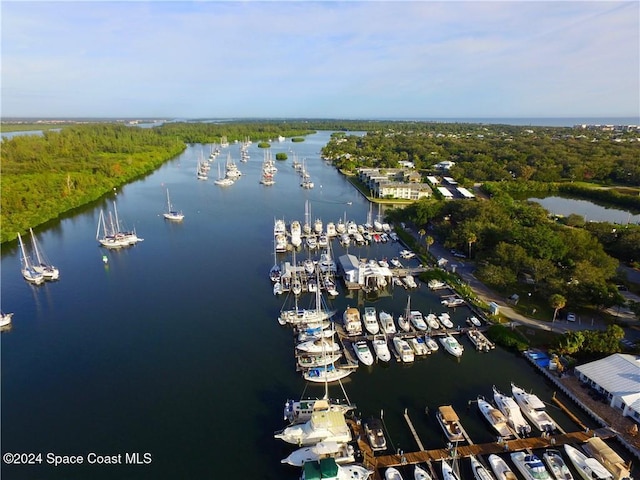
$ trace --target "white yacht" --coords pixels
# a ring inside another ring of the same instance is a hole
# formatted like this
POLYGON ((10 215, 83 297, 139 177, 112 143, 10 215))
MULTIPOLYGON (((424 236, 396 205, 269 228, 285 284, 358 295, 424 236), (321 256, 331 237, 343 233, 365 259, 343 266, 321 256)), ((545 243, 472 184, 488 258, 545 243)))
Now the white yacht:
POLYGON ((479 408, 484 417, 498 434, 501 438, 509 438, 514 435, 508 425, 507 420, 500 410, 494 407, 482 397, 478 397, 477 402, 479 408))
POLYGON ((427 347, 423 338, 418 336, 419 337, 412 337, 407 340, 416 355, 419 356, 424 356, 430 354, 431 350, 427 347))
POLYGON ((417 464, 414 467, 414 480, 433 480, 431 475, 427 472, 427 470, 421 467, 417 464))
POLYGON ((304 447, 296 450, 285 458, 281 460, 281 463, 299 467, 303 467, 304 463, 317 461, 323 458, 333 458, 337 464, 347 464, 355 462, 355 450, 352 445, 345 443, 340 443, 333 441, 323 441, 312 446, 304 447))
POLYGON ((396 334, 396 328, 394 323, 393 316, 385 311, 381 311, 379 314, 380 321, 382 330, 387 334, 396 334))
POLYGON ((368 419, 364 423, 364 428, 367 439, 373 451, 383 451, 387 449, 387 444, 384 432, 382 421, 377 418, 373 417, 368 419))
POLYGON ((386 336, 382 334, 379 334, 374 336, 372 343, 375 354, 379 361, 388 362, 391 358, 391 354, 388 345, 387 341, 386 336))
POLYGON ((433 338, 427 335, 425 337, 425 344, 427 347, 432 353, 437 351, 439 349, 438 344, 433 338))
POLYGON ((409 363, 414 362, 415 358, 414 353, 409 344, 409 343, 398 336, 393 338, 393 342, 394 348, 398 356, 403 363, 409 363))
POLYGON ((410 311, 410 322, 417 330, 422 331, 426 331, 428 327, 426 322, 421 312, 416 310, 417 311, 410 311))
POLYGON ((445 312, 438 315, 438 320, 442 327, 446 329, 452 329, 454 326, 452 322, 448 313, 445 312))
POLYGON ((566 443, 564 446, 565 451, 571 462, 584 480, 613 480, 614 478, 612 474, 599 462, 595 458, 589 457, 576 448, 566 443))
POLYGON ((374 335, 378 333, 380 328, 379 324, 377 320, 377 315, 376 308, 372 306, 365 306, 364 309, 364 313, 363 317, 364 327, 369 334, 374 335))
POLYGON ((304 423, 310 420, 314 412, 321 411, 336 411, 344 415, 356 409, 356 405, 348 402, 349 401, 328 398, 328 393, 323 399, 314 398, 307 398, 296 400, 292 399, 288 399, 285 403, 283 411, 285 420, 289 422, 289 424, 304 423))
POLYGON ((363 334, 363 330, 362 323, 360 317, 360 313, 358 309, 354 307, 348 307, 343 314, 343 323, 346 334, 352 336, 357 336, 363 334))
POLYGON ((537 429, 543 432, 551 432, 557 429, 557 425, 551 418, 545 409, 545 405, 535 394, 526 392, 525 390, 511 383, 512 393, 515 400, 524 414, 532 423, 537 429))
POLYGON ((403 480, 403 478, 400 472, 397 468, 393 467, 387 467, 385 470, 384 475, 384 479, 387 480, 403 480))
POLYGON ((342 352, 327 353, 325 352, 321 354, 317 353, 305 353, 296 355, 296 362, 299 367, 308 369, 313 368, 329 365, 334 363, 342 358, 342 352))
POLYGON ((351 442, 352 438, 351 431, 346 421, 344 413, 332 410, 319 410, 312 413, 310 418, 306 423, 292 425, 287 427, 281 431, 274 434, 274 438, 281 439, 288 443, 301 446, 313 445, 323 441, 331 441, 343 443, 351 442))
POLYGON ((517 480, 515 473, 511 469, 503 458, 495 454, 491 454, 488 458, 488 461, 493 472, 498 480, 517 480))
POLYGON ((364 480, 369 478, 373 472, 361 465, 357 464, 349 464, 341 465, 337 464, 335 459, 331 458, 323 458, 323 459, 304 463, 302 474, 300 480, 364 480))
POLYGON ((300 222, 296 220, 293 220, 290 226, 291 243, 295 248, 299 247, 302 243, 302 228, 300 222))
POLYGON ((366 341, 357 341, 353 346, 357 357, 364 365, 369 366, 374 363, 374 358, 372 353, 366 341))
POLYGON ((456 338, 449 334, 446 335, 439 338, 440 342, 446 351, 452 355, 459 358, 463 355, 464 350, 462 345, 458 342, 456 338))
POLYGON ((459 418, 451 405, 444 405, 439 407, 436 413, 436 418, 447 438, 448 442, 459 442, 465 440, 462 428, 460 423, 459 418))
POLYGON ((534 454, 529 454, 525 452, 515 452, 510 455, 513 463, 525 478, 525 480, 552 480, 542 461, 534 454))
POLYGON ((529 435, 531 432, 531 426, 526 422, 518 405, 513 398, 500 392, 494 385, 493 388, 493 395, 494 401, 497 407, 504 415, 507 419, 508 423, 513 430, 520 435, 525 436, 529 435))
POLYGON ((290 324, 293 325, 300 325, 317 324, 326 321, 335 314, 335 311, 328 311, 316 309, 306 309, 294 308, 289 310, 282 310, 278 318, 278 322, 282 325, 290 324))
POLYGON ((7 325, 11 324, 14 313, 9 313, 1 312, 0 315, 0 327, 9 326, 7 325))
POLYGON ((469 456, 474 478, 477 480, 495 480, 494 476, 488 470, 473 454, 469 456))
POLYGON ((296 345, 296 350, 301 352, 312 353, 338 352, 340 350, 340 346, 338 343, 334 342, 332 338, 321 338, 313 340, 309 340, 296 345))
POLYGON ((546 449, 543 454, 543 459, 555 480, 573 480, 573 476, 559 451, 554 449, 546 449))
POLYGON ((309 382, 318 383, 332 383, 341 380, 351 374, 355 370, 350 368, 344 368, 336 367, 333 363, 328 365, 307 369, 303 374, 303 378, 309 382))
POLYGON ((441 327, 437 317, 434 313, 429 313, 426 318, 426 322, 427 322, 429 328, 433 330, 437 330, 441 327))

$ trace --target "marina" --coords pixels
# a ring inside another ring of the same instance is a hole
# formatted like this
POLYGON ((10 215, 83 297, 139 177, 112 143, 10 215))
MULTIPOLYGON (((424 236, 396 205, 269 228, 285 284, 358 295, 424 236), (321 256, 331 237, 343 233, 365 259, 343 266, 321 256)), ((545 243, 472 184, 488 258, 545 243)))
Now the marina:
MULTIPOLYGON (((288 141, 272 145, 273 153, 288 152, 289 160, 278 162, 277 182, 268 188, 260 183, 263 153, 255 144, 248 146, 249 159, 241 164, 242 174, 230 188, 218 188, 211 179, 199 181, 194 174, 202 150, 209 152, 211 146, 190 145, 182 155, 141 179, 35 233, 39 243, 61 271, 60 280, 32 287, 22 278, 19 244, 2 245, 2 309, 15 314, 2 335, 2 403, 3 447, 4 451, 115 452, 150 452, 153 462, 147 465, 77 466, 54 469, 46 465, 3 467, 3 474, 13 479, 122 478, 259 478, 278 480, 299 480, 302 469, 280 462, 300 447, 272 438, 272 433, 287 427, 282 411, 287 398, 323 398, 324 383, 306 382, 296 364, 294 326, 277 322, 285 303, 295 306, 291 291, 274 296, 269 271, 274 264, 294 263, 291 250, 275 252, 274 218, 300 222, 301 242, 295 264, 308 258, 302 239, 305 203, 308 199, 314 219, 322 219, 324 230, 343 219, 365 225, 370 205, 342 175, 318 157, 331 132, 318 132, 295 146, 288 141), (102 248, 95 239, 100 212, 114 210, 114 200, 120 217, 146 240, 123 248, 102 248), (182 222, 165 221, 161 213, 167 208, 167 188, 185 216, 182 222), (314 189, 300 188, 300 176, 292 166, 292 148, 314 182, 314 189)), ((447 311, 454 327, 448 331, 466 347, 459 360, 442 350, 416 358, 411 364, 392 360, 351 367, 349 376, 329 386, 332 399, 342 385, 357 406, 348 423, 353 432, 359 418, 381 417, 388 450, 371 452, 365 435, 352 435, 349 444, 358 446, 358 462, 375 466, 377 476, 386 465, 396 465, 407 479, 399 449, 409 464, 450 454, 434 413, 439 405, 452 405, 474 445, 458 445, 458 452, 482 455, 479 446, 487 445, 486 452, 502 448, 472 401, 479 395, 489 397, 493 383, 511 381, 545 400, 554 420, 568 433, 576 429, 573 419, 551 401, 556 387, 539 374, 526 358, 498 347, 488 353, 477 351, 466 335, 467 319, 474 314, 465 304, 454 309, 442 306, 440 294, 418 280, 420 262, 394 240, 342 246, 337 235, 329 243, 334 261, 345 255, 371 260, 401 277, 412 274, 418 286, 414 290, 391 284, 382 289, 353 288, 336 276, 336 296, 320 291, 336 327, 335 339, 343 352, 336 365, 357 365, 352 343, 363 340, 370 344, 374 337, 369 333, 348 337, 342 330, 342 314, 350 306, 362 313, 366 305, 392 316, 396 334, 385 331, 389 347, 394 335, 401 339, 444 335, 443 327, 422 332, 411 326, 406 332, 397 325, 411 294, 411 309, 436 316, 447 311), (405 408, 413 426, 412 432, 404 417, 405 408)), ((298 309, 316 310, 316 291, 300 292, 298 309)), ((524 440, 508 440, 511 449, 551 442, 536 435, 524 440)), ((593 432, 598 423, 570 405, 566 408, 593 432)), ((240 145, 229 144, 211 163, 224 162, 229 148, 237 159, 240 145)), ((319 265, 323 246, 313 250, 319 265)))

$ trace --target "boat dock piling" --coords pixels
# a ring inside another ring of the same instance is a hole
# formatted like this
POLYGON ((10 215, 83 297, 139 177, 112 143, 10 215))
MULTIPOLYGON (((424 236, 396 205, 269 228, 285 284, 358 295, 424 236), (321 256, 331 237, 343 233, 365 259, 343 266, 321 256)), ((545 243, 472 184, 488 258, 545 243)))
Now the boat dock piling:
POLYGON ((414 427, 408 414, 408 412, 407 408, 405 408, 404 413, 404 417, 417 445, 420 450, 421 451, 425 451, 425 449, 414 427))

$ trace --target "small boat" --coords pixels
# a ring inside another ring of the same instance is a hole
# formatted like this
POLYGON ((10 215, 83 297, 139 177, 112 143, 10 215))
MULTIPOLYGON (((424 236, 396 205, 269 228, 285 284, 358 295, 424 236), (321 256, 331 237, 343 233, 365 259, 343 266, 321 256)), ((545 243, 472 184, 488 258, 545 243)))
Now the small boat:
POLYGON ((398 268, 402 268, 402 263, 395 257, 391 259, 390 262, 392 266, 398 268))
POLYGON ((459 358, 463 355, 464 350, 462 345, 456 340, 456 338, 449 334, 445 336, 439 338, 440 342, 443 346, 447 352, 456 357, 459 358))
POLYGON ((362 323, 360 317, 360 313, 358 309, 354 307, 348 307, 343 314, 343 323, 346 334, 352 336, 357 336, 363 334, 363 330, 362 323))
POLYGON ((407 289, 412 289, 417 288, 417 284, 415 281, 414 277, 411 275, 407 275, 403 277, 402 276, 402 281, 407 289))
POLYGON ((371 306, 365 306, 364 309, 364 313, 363 317, 364 327, 370 335, 374 335, 378 333, 380 328, 377 320, 377 316, 375 307, 371 306))
POLYGON ((347 402, 346 400, 332 399, 327 396, 321 399, 315 398, 306 398, 297 400, 289 399, 285 402, 283 413, 284 413, 284 420, 289 422, 289 424, 304 423, 310 420, 314 412, 321 411, 336 411, 345 415, 350 412, 356 409, 356 405, 347 402))
POLYGON ((351 374, 355 370, 348 368, 350 369, 336 367, 333 363, 328 365, 307 369, 303 374, 303 378, 309 382, 318 383, 329 383, 341 380, 351 374))
POLYGON ((527 480, 552 480, 542 461, 534 454, 530 454, 523 452, 515 452, 510 455, 512 461, 524 477, 527 480))
POLYGON ((520 435, 525 436, 529 435, 531 432, 531 426, 526 422, 518 405, 513 398, 500 392, 494 385, 493 388, 493 393, 494 401, 498 409, 503 413, 512 429, 520 435))
POLYGON ((431 313, 429 313, 426 318, 426 321, 430 329, 435 330, 440 329, 440 324, 435 314, 431 313))
POLYGON ((273 286, 273 294, 277 296, 277 295, 281 295, 283 293, 283 289, 282 284, 280 281, 276 281, 273 286))
POLYGON ((479 330, 473 328, 467 330, 466 333, 468 337, 474 345, 478 351, 488 352, 496 346, 486 338, 479 330))
POLYGON ((403 478, 399 470, 394 467, 387 467, 385 470, 384 476, 385 480, 403 480, 403 478))
POLYGON ((180 211, 175 210, 172 205, 170 199, 169 195, 169 191, 167 188, 167 210, 163 213, 163 217, 168 220, 173 221, 182 221, 184 218, 184 214, 180 211))
POLYGON ((545 409, 545 405, 535 394, 526 392, 525 390, 511 383, 513 397, 525 415, 533 424, 537 429, 543 432, 551 432, 557 429, 557 425, 551 418, 545 409))
POLYGON ((463 431, 460 423, 459 418, 451 405, 445 405, 439 407, 436 413, 436 418, 449 442, 459 442, 465 440, 463 431))
POLYGON ((354 344, 354 350, 358 359, 365 365, 368 366, 373 365, 374 361, 373 355, 366 341, 359 341, 354 344))
POLYGON ((422 356, 430 354, 431 350, 427 348, 424 339, 421 337, 414 337, 407 339, 416 356, 422 356))
POLYGON ((393 338, 393 342, 394 348, 398 356, 403 363, 409 363, 414 362, 415 358, 414 353, 410 346, 408 342, 397 336, 393 338))
POLYGON ((296 359, 298 366, 305 369, 320 367, 332 364, 342 358, 342 352, 329 353, 325 353, 319 354, 302 354, 296 355, 296 359))
POLYGON ((44 275, 41 273, 36 271, 32 264, 32 260, 28 253, 27 253, 21 237, 18 232, 18 237, 21 253, 21 272, 24 279, 28 282, 36 285, 40 285, 44 283, 45 279, 44 275))
POLYGON ((566 443, 564 446, 566 454, 580 475, 585 480, 613 480, 614 478, 612 474, 599 462, 595 458, 589 457, 576 448, 566 443))
POLYGON ((14 313, 10 313, 0 312, 0 327, 3 327, 8 325, 11 324, 14 313))
POLYGON ((32 228, 30 228, 30 232, 33 251, 35 255, 35 261, 32 265, 32 268, 38 273, 42 274, 46 282, 47 281, 59 280, 59 269, 51 264, 46 258, 44 253, 39 246, 32 228))
POLYGON ((340 346, 338 343, 334 342, 332 338, 319 338, 321 339, 309 340, 296 345, 296 350, 303 352, 310 353, 339 352, 340 346))
POLYGON ((379 314, 379 317, 382 330, 387 334, 396 334, 396 328, 394 323, 393 316, 385 311, 381 311, 379 314))
POLYGON ((449 297, 442 300, 441 304, 447 307, 454 308, 465 304, 465 300, 459 297, 449 297))
POLYGON ((430 290, 436 290, 440 289, 447 288, 447 284, 445 282, 435 279, 431 279, 427 284, 430 290))
POLYGON ((450 318, 449 314, 445 312, 446 313, 443 313, 438 316, 438 320, 442 327, 446 329, 452 329, 454 326, 450 318))
POLYGON ((427 470, 423 468, 416 464, 414 467, 414 480, 432 480, 432 479, 431 475, 427 472, 427 470))
POLYGON ((387 340, 385 335, 380 334, 374 336, 372 343, 376 357, 381 361, 386 362, 390 361, 391 355, 388 345, 387 340))
POLYGON ((543 459, 555 480, 573 480, 573 476, 559 451, 554 449, 546 449, 543 454, 543 459))
POLYGON ((303 325, 298 328, 297 342, 301 343, 312 340, 316 340, 322 338, 330 338, 334 336, 336 332, 334 329, 324 328, 323 329, 323 325, 314 326, 308 325, 303 325))
POLYGON ((383 425, 380 419, 373 417, 364 422, 364 427, 366 436, 369 443, 373 451, 382 451, 387 449, 387 444, 386 439, 384 433, 383 425))
POLYGON ((467 323, 475 327, 479 327, 481 326, 481 322, 478 318, 474 316, 471 316, 467 318, 467 323))
POLYGON ((442 460, 442 475, 444 480, 460 480, 459 476, 457 475, 449 464, 446 460, 442 460))
POLYGON ((405 332, 409 332, 411 329, 411 325, 410 320, 409 318, 402 315, 401 314, 398 318, 398 324, 401 330, 405 332))
POLYGON ((494 476, 488 470, 473 454, 469 456, 474 478, 477 480, 495 480, 494 476))
POLYGON ((515 474, 508 465, 504 459, 494 453, 488 456, 488 461, 491 468, 497 479, 498 480, 518 480, 515 474))
POLYGON ((410 321, 413 326, 418 330, 421 331, 426 331, 428 327, 426 322, 421 312, 419 311, 411 311, 410 314, 410 321))
POLYGON ((332 441, 323 441, 311 446, 298 449, 285 458, 281 460, 281 463, 298 467, 302 467, 305 463, 317 461, 323 458, 333 458, 337 464, 347 464, 355 462, 355 450, 352 445, 345 443, 340 443, 332 441))
POLYGON ((513 436, 513 434, 508 425, 507 420, 500 410, 494 407, 482 397, 478 397, 477 402, 479 409, 485 418, 498 434, 501 438, 509 438, 513 436))
POLYGON ((603 465, 613 476, 615 480, 631 480, 631 462, 627 463, 610 447, 606 444, 604 440, 596 436, 591 436, 582 446, 587 456, 593 458, 603 465))
POLYGON ((439 349, 438 344, 433 338, 427 335, 425 337, 425 344, 427 347, 432 353, 437 351, 439 349))
POLYGON ((415 253, 409 250, 405 250, 407 249, 400 251, 400 255, 402 258, 409 259, 415 257, 415 253))
POLYGON ((335 459, 330 457, 304 463, 301 480, 364 480, 369 478, 373 472, 361 465, 357 464, 349 464, 341 465, 337 464, 335 459))

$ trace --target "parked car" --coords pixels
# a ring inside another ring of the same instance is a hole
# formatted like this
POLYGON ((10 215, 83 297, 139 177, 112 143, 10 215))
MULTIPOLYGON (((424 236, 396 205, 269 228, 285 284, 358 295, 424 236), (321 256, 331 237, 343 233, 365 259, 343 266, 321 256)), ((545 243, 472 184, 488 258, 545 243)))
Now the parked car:
POLYGON ((567 313, 567 318, 566 316, 567 321, 574 322, 576 321, 576 317, 575 313, 571 312, 567 313))

